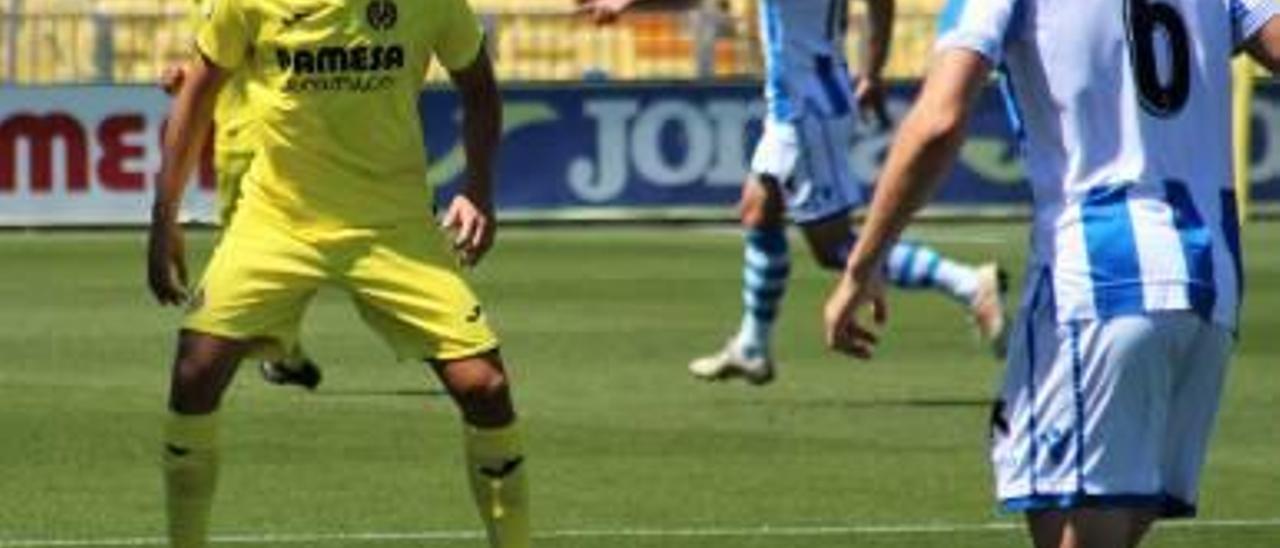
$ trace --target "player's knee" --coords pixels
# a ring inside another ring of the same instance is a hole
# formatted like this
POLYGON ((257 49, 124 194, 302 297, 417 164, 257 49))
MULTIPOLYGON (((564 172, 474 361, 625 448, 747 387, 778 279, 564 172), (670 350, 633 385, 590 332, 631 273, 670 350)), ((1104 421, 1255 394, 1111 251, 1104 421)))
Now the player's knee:
POLYGON ((482 427, 491 427, 502 426, 511 422, 514 418, 514 413, 510 398, 508 375, 496 359, 484 358, 475 358, 437 365, 443 381, 455 399, 467 423, 482 427))
POLYGON ((741 225, 745 228, 751 229, 756 228, 765 228, 775 225, 767 214, 762 202, 758 202, 743 200, 739 205, 738 215, 741 225))
POLYGON ((177 412, 187 414, 199 414, 211 412, 216 409, 222 389, 222 379, 224 375, 222 368, 217 362, 194 355, 179 355, 174 364, 170 392, 170 408, 177 412))
POLYGON ((476 367, 462 372, 454 377, 452 384, 454 391, 461 399, 480 404, 500 398, 508 391, 508 382, 505 373, 497 369, 476 367))
POLYGON ((488 428, 507 426, 514 420, 514 409, 509 398, 509 388, 504 375, 498 375, 469 384, 458 386, 455 394, 460 410, 466 423, 477 427, 488 428))
POLYGON ((179 337, 178 347, 172 370, 170 393, 170 407, 175 411, 186 414, 202 414, 216 410, 223 392, 230 381, 241 358, 249 349, 252 343, 219 338, 197 333, 184 331, 179 337))
POLYGON ((764 228, 781 226, 784 222, 782 197, 777 182, 766 176, 760 176, 752 175, 744 185, 738 207, 739 218, 743 226, 747 228, 764 228))

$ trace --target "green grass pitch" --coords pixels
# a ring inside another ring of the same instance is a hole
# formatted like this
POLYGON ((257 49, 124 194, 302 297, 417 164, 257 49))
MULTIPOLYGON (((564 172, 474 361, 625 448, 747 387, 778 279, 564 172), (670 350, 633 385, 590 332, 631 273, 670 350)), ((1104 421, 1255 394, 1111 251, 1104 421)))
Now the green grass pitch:
MULTIPOLYGON (((732 231, 679 228, 506 229, 489 261, 475 272, 476 285, 505 341, 526 426, 538 547, 816 548, 859 546, 1026 547, 1018 520, 994 511, 985 454, 988 404, 1002 367, 976 348, 958 307, 937 296, 896 292, 891 296, 891 329, 876 360, 862 364, 825 352, 819 343, 819 305, 831 279, 811 265, 798 241, 793 241, 794 270, 777 339, 781 377, 769 388, 698 383, 685 374, 688 358, 717 348, 738 321, 740 237, 732 231)), ((71 546, 156 546, 162 527, 158 441, 178 311, 153 306, 143 286, 143 237, 140 232, 0 233, 0 548, 71 546)), ((483 547, 460 469, 459 429, 452 406, 419 364, 398 363, 363 325, 344 296, 332 291, 316 301, 307 318, 304 342, 326 368, 327 380, 316 394, 265 385, 250 367, 242 370, 223 405, 223 476, 214 516, 218 546, 483 547)), ((1200 520, 1156 530, 1150 547, 1280 547, 1280 224, 1256 223, 1245 232, 1249 286, 1240 351, 1233 367, 1206 475, 1200 520)), ((994 256, 1020 273, 1026 234, 1021 224, 923 226, 914 235, 946 252, 972 261, 994 256)), ((212 242, 211 233, 190 233, 192 264, 200 265, 212 242)))

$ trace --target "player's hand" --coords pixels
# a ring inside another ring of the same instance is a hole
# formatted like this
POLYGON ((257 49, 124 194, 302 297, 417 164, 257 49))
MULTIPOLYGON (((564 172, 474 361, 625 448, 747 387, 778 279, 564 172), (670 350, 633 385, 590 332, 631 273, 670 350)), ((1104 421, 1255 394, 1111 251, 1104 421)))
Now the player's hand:
POLYGON ((878 271, 862 279, 847 272, 841 274, 838 284, 829 297, 824 308, 824 328, 826 343, 831 349, 862 359, 869 359, 878 340, 876 334, 863 325, 859 319, 860 312, 868 305, 872 308, 872 318, 877 326, 883 326, 887 320, 888 313, 882 276, 878 271))
POLYGON ((469 267, 478 264, 493 244, 496 231, 492 202, 487 196, 465 190, 454 197, 441 222, 442 227, 452 233, 454 249, 458 251, 462 264, 469 267))
POLYGON ((598 24, 606 24, 614 22, 623 11, 631 4, 633 0, 577 0, 579 13, 585 14, 598 24))
POLYGON ((864 123, 874 124, 877 130, 888 130, 892 124, 888 112, 886 102, 886 94, 883 82, 880 78, 863 76, 859 78, 855 91, 855 98, 857 102, 860 115, 864 123))
POLYGON ((154 219, 150 227, 148 247, 148 285, 154 297, 163 305, 178 305, 186 302, 188 296, 186 288, 188 279, 185 258, 185 250, 182 229, 175 221, 170 220, 154 219))
POLYGON ((176 94, 185 79, 186 71, 185 65, 181 63, 174 63, 164 68, 162 72, 158 83, 160 88, 167 94, 172 96, 176 94))

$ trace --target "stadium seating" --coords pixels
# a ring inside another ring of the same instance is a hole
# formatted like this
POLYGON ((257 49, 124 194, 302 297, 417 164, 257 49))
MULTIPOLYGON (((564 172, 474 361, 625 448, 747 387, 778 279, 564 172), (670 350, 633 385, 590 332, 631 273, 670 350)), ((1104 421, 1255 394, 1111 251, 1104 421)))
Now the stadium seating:
POLYGON ((5 13, 3 19, 4 39, 0 41, 0 72, 7 80, 11 78, 22 83, 54 82, 83 79, 93 74, 95 64, 91 54, 95 34, 92 20, 78 15, 80 0, 24 0, 21 13, 15 14, 5 13))
POLYGON ((134 82, 150 82, 155 80, 164 66, 182 59, 189 50, 190 38, 187 15, 188 0, 97 0, 97 9, 113 15, 111 46, 113 52, 112 77, 113 81, 134 82))
POLYGON ((0 79, 24 84, 109 82, 122 83, 153 81, 161 67, 182 55, 186 48, 186 30, 180 5, 171 1, 142 0, 22 0, 22 12, 4 15, 5 39, 0 40, 0 79))
MULTIPOLYGON (((506 81, 551 81, 657 79, 681 79, 695 77, 750 77, 760 74, 762 63, 758 50, 757 0, 720 0, 720 13, 704 19, 690 13, 639 12, 610 27, 598 28, 574 15, 574 0, 471 0, 491 35, 490 44, 499 76, 506 81), (699 24, 711 25, 707 52, 699 42, 699 24), (699 63, 699 56, 707 56, 707 67, 699 63)), ((20 13, 0 13, 0 82, 24 84, 59 83, 150 83, 164 67, 188 54, 190 42, 185 0, 22 0, 20 13)), ((885 74, 893 78, 914 78, 922 72, 934 31, 934 18, 943 0, 902 0, 899 5, 894 48, 885 74)), ((855 33, 865 24, 864 3, 851 2, 850 23, 855 33)), ((850 59, 858 59, 859 40, 849 41, 850 59)), ((0 11, 11 5, 0 1, 0 11)))

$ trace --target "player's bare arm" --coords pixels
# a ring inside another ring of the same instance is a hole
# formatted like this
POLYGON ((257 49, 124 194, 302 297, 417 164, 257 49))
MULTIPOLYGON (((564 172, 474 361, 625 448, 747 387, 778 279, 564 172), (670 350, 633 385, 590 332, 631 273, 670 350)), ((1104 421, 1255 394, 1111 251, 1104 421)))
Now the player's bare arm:
POLYGON ((578 0, 579 7, 579 11, 587 15, 594 21, 598 23, 608 23, 616 20, 618 16, 637 0, 578 0))
POLYGON ((152 210, 148 250, 148 282, 151 292, 161 304, 179 304, 186 299, 187 271, 185 261, 182 232, 178 222, 178 214, 186 181, 198 161, 201 148, 211 126, 212 113, 218 92, 225 80, 225 73, 202 58, 190 64, 185 76, 186 84, 181 86, 171 106, 168 124, 164 133, 160 174, 152 210))
POLYGON ((450 72, 450 77, 459 94, 462 108, 462 129, 466 164, 463 186, 446 211, 442 224, 454 234, 454 244, 460 254, 463 264, 470 266, 478 263, 493 244, 496 228, 492 198, 493 168, 501 138, 502 104, 491 62, 483 46, 474 61, 465 68, 450 72))
POLYGON ((607 24, 616 21, 618 17, 628 10, 645 8, 660 9, 687 9, 696 4, 698 0, 577 0, 579 12, 586 15, 598 24, 607 24))
POLYGON ((1273 73, 1280 73, 1280 18, 1272 18, 1245 43, 1245 49, 1252 58, 1273 73))
POLYGON ((861 115, 864 120, 874 122, 882 129, 888 129, 890 122, 885 102, 885 93, 882 76, 884 67, 889 56, 895 10, 895 0, 866 0, 868 25, 860 58, 859 77, 855 93, 861 115))
POLYGON ((941 184, 943 177, 953 162, 964 139, 964 131, 971 107, 987 79, 990 69, 988 62, 979 54, 965 50, 949 50, 938 58, 926 79, 919 98, 906 118, 890 151, 861 233, 835 288, 824 307, 825 340, 831 348, 861 358, 870 357, 876 341, 875 337, 856 317, 861 308, 869 304, 873 306, 877 322, 882 323, 888 316, 879 277, 884 256, 918 209, 922 207, 941 184))

